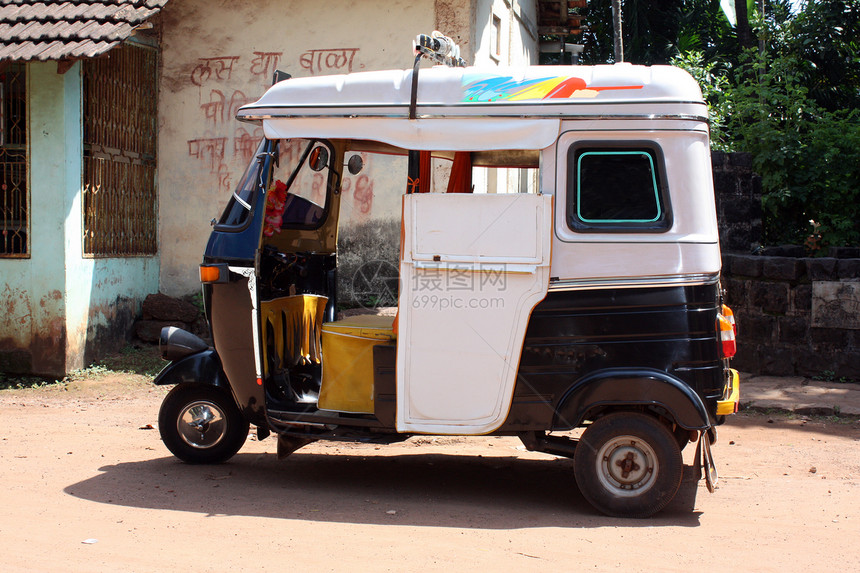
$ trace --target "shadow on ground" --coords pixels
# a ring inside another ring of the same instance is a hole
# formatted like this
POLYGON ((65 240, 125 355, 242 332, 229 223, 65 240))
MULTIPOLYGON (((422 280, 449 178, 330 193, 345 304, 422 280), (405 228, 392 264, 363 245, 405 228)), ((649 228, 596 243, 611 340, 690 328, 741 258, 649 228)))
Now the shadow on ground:
POLYGON ((606 517, 596 512, 580 495, 574 481, 570 459, 525 460, 514 457, 485 457, 438 454, 371 456, 330 455, 299 452, 280 462, 273 454, 239 454, 227 464, 213 466, 186 465, 171 457, 104 466, 98 475, 65 488, 66 494, 101 503, 141 508, 196 512, 211 516, 234 515, 347 523, 493 529, 552 527, 577 528, 627 526, 699 526, 698 513, 693 511, 697 482, 686 482, 673 504, 650 520, 625 520, 606 517))
MULTIPOLYGON (((852 416, 826 416, 802 415, 787 411, 763 410, 752 408, 748 408, 737 414, 727 417, 726 424, 718 428, 720 439, 731 434, 732 427, 745 428, 760 427, 766 429, 784 429, 810 434, 815 433, 843 437, 860 437, 860 418, 852 416)), ((717 447, 721 445, 719 440, 717 447)))

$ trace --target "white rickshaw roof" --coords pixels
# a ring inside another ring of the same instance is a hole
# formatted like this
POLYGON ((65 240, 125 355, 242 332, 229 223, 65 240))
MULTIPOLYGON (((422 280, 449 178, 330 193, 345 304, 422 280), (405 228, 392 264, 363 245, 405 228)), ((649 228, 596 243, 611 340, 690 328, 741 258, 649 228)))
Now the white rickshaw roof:
POLYGON ((258 101, 240 108, 236 118, 248 121, 262 121, 266 138, 341 138, 374 140, 409 149, 469 150, 484 149, 543 149, 557 139, 562 119, 633 119, 676 118, 706 121, 707 109, 696 81, 682 69, 668 66, 636 66, 629 63, 603 66, 531 66, 520 68, 458 68, 436 67, 419 70, 416 119, 409 119, 413 70, 393 70, 289 79, 274 85, 258 101))

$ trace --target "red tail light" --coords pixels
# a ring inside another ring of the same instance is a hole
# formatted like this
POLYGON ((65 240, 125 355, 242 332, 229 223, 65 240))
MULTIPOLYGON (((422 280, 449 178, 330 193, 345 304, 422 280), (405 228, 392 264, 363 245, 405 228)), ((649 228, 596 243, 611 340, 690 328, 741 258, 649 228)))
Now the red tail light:
POLYGON ((720 334, 723 356, 726 358, 731 358, 736 354, 737 348, 736 340, 737 326, 734 318, 734 314, 728 306, 722 305, 721 313, 717 316, 717 326, 720 334))

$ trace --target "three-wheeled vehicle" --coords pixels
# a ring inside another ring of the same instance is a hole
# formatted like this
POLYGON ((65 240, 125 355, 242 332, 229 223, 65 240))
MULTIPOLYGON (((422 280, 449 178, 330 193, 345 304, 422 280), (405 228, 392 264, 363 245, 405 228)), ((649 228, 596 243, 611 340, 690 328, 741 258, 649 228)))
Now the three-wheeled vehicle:
POLYGON ((154 382, 173 385, 160 410, 159 427, 164 444, 180 459, 192 463, 221 463, 239 451, 253 423, 260 439, 276 433, 281 457, 317 439, 391 443, 418 434, 518 436, 529 450, 573 458, 575 480, 584 497, 600 511, 615 516, 649 516, 666 506, 678 491, 684 468, 681 451, 689 441, 697 442, 696 465, 704 464, 709 487, 716 478, 709 450, 724 416, 738 411, 738 376, 727 364, 735 349, 734 321, 720 294, 720 256, 709 150, 707 109, 695 80, 677 67, 605 66, 535 66, 518 69, 442 67, 360 73, 279 81, 256 102, 239 109, 238 120, 262 123, 264 138, 211 234, 200 269, 206 311, 215 347, 175 327, 162 332, 162 352, 171 361, 154 382), (398 303, 396 316, 363 315, 337 320, 338 230, 345 179, 372 160, 378 167, 373 194, 402 194, 398 303))

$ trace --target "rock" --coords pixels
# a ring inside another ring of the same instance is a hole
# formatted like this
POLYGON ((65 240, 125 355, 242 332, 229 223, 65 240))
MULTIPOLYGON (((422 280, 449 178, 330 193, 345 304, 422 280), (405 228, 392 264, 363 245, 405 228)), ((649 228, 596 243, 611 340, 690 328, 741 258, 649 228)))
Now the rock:
POLYGON ((192 304, 160 293, 148 295, 144 301, 142 306, 143 316, 144 320, 155 320, 191 323, 195 321, 199 314, 198 308, 192 304))
POLYGON ((173 321, 149 320, 140 320, 135 325, 135 332, 138 338, 143 341, 153 343, 158 343, 162 328, 168 326, 174 326, 180 328, 186 328, 185 322, 173 321))
POLYGON ((204 316, 200 316, 194 321, 190 325, 190 331, 194 334, 204 339, 208 340, 211 335, 208 322, 204 316))

